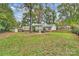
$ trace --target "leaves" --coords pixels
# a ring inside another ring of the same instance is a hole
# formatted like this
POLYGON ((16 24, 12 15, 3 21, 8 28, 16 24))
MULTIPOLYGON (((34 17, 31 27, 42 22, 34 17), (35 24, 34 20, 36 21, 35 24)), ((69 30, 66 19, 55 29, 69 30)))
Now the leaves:
POLYGON ((63 20, 64 19, 65 19, 65 23, 68 24, 73 25, 74 24, 78 24, 79 19, 78 15, 79 17, 79 4, 75 3, 63 3, 59 5, 58 8, 59 14, 59 18, 63 20))
MULTIPOLYGON (((10 5, 3 3, 5 4, 1 3, 3 4, 0 4, 0 25, 6 29, 3 30, 9 30, 14 27, 16 26, 16 21, 14 17, 13 18, 13 13, 9 6, 10 5)), ((0 29, 1 29, 1 28, 0 27, 0 29)))

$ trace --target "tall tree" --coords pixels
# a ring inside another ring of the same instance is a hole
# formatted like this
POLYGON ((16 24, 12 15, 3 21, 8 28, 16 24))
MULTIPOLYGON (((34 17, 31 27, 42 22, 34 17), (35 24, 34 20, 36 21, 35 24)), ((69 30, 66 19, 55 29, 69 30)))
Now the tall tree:
POLYGON ((67 24, 72 24, 73 26, 74 23, 77 24, 79 20, 79 16, 78 18, 79 14, 79 4, 75 3, 62 3, 64 4, 60 4, 58 7, 58 10, 60 14, 60 17, 65 20, 65 24, 67 20, 67 24))
POLYGON ((42 15, 43 15, 43 7, 42 4, 37 4, 36 2, 34 5, 33 3, 27 3, 27 4, 24 4, 27 10, 30 10, 28 12, 24 13, 25 16, 24 16, 24 20, 23 20, 24 23, 26 21, 27 23, 30 23, 29 25, 30 25, 30 32, 32 31, 32 24, 33 22, 36 22, 36 23, 41 23, 42 19, 43 19, 43 16, 42 15), (28 21, 28 22, 27 22, 28 21))
POLYGON ((13 13, 8 4, 5 3, 3 4, 4 3, 0 4, 0 24, 4 29, 6 31, 10 31, 8 30, 16 26, 16 21, 13 16, 13 13))
MULTIPOLYGON (((56 14, 55 10, 51 9, 50 5, 49 7, 47 3, 46 2, 45 7, 45 13, 46 23, 50 24, 55 23, 56 15, 56 14)), ((52 6, 54 5, 53 3, 52 6)))
POLYGON ((31 3, 24 4, 24 7, 27 7, 29 10, 29 19, 30 25, 29 23, 30 29, 29 27, 31 33, 32 31, 32 14, 33 4, 32 3, 31 3))

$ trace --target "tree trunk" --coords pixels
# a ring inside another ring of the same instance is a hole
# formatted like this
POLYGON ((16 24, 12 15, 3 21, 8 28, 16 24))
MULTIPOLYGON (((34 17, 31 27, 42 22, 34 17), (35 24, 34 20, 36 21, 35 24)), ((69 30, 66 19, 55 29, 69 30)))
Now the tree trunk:
POLYGON ((32 7, 31 2, 29 7, 30 11, 30 32, 32 32, 32 13, 31 15, 32 11, 32 7))

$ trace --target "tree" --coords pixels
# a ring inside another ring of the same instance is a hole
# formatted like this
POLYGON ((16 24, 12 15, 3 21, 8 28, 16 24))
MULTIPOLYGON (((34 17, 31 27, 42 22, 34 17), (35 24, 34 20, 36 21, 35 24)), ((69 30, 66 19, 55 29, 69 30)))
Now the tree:
MULTIPOLYGON (((32 12, 33 4, 29 3, 28 4, 24 4, 24 7, 27 7, 29 10, 29 14, 28 12, 29 16, 28 18, 30 23, 29 25, 31 27, 29 28, 31 33, 32 31, 32 12)), ((25 15, 25 20, 26 18, 27 12, 25 15)))
POLYGON ((40 2, 39 4, 34 4, 37 6, 34 7, 36 15, 37 23, 41 24, 40 23, 42 22, 44 13, 43 10, 44 12, 43 7, 43 6, 40 2))
MULTIPOLYGON (((46 23, 50 24, 55 23, 56 15, 56 14, 55 10, 51 9, 50 5, 49 7, 47 3, 46 2, 45 7, 45 13, 46 23)), ((53 3, 52 5, 54 5, 53 3)))
POLYGON ((52 24, 55 23, 56 15, 56 14, 55 10, 52 10, 51 7, 47 6, 48 7, 44 8, 44 4, 38 3, 32 4, 34 3, 27 3, 25 4, 24 5, 25 10, 26 8, 26 13, 25 11, 24 16, 22 22, 23 26, 26 26, 26 24, 29 24, 30 28, 30 33, 32 30, 32 24, 35 23, 41 24, 44 23, 52 24))
POLYGON ((32 31, 32 23, 41 23, 42 19, 43 18, 42 15, 43 15, 43 8, 42 8, 42 4, 37 4, 36 2, 35 4, 29 3, 28 4, 24 4, 25 5, 24 7, 26 8, 26 10, 28 10, 28 12, 24 13, 24 17, 22 22, 23 22, 23 24, 26 23, 30 25, 30 32, 32 31), (30 24, 29 24, 30 23, 30 24))
POLYGON ((79 16, 78 18, 79 14, 79 4, 75 3, 69 3, 65 4, 61 4, 58 6, 58 10, 60 14, 60 17, 65 20, 65 24, 67 25, 68 24, 70 25, 77 24, 79 20, 79 16), (70 22, 71 23, 69 23, 69 22, 70 22))
POLYGON ((13 17, 13 13, 8 4, 4 3, 6 4, 1 3, 3 4, 0 4, 0 24, 4 29, 5 31, 9 31, 10 29, 15 27, 17 23, 16 22, 15 18, 13 17))

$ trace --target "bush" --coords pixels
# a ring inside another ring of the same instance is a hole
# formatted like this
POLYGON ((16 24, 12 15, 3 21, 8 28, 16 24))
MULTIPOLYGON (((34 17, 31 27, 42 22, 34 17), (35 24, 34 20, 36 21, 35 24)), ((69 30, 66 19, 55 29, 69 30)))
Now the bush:
POLYGON ((72 30, 72 33, 74 33, 78 35, 79 35, 79 28, 74 27, 72 30))

